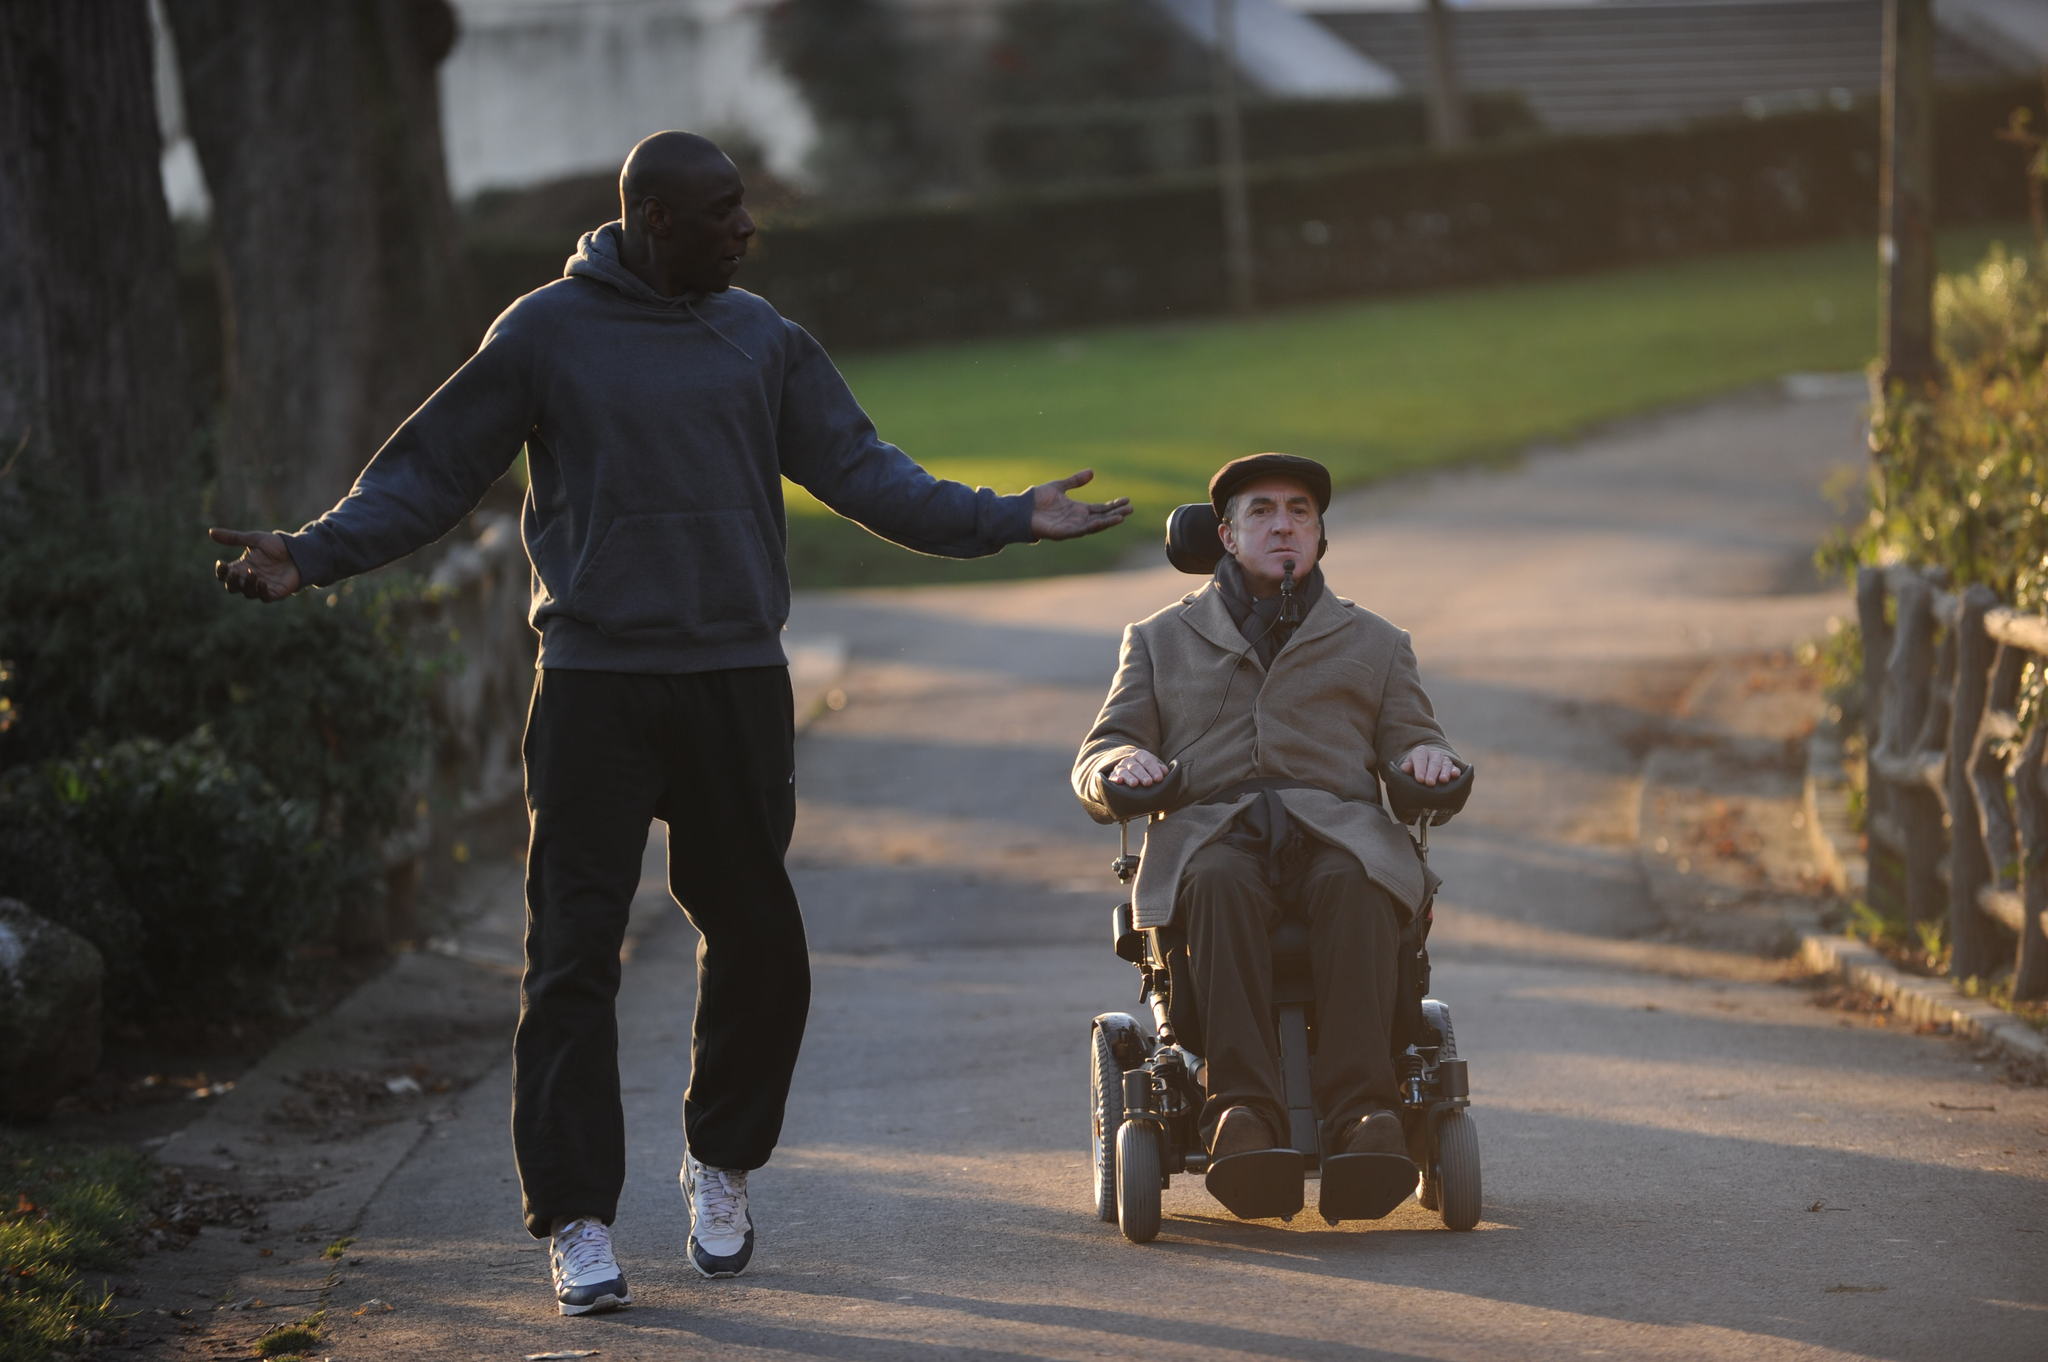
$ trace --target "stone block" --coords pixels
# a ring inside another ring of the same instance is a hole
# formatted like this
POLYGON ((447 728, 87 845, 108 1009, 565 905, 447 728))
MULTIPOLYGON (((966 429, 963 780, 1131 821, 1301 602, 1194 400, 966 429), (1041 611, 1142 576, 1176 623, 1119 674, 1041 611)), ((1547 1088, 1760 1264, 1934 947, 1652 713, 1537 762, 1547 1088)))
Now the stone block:
POLYGON ((99 1065, 103 964, 99 951, 80 935, 37 914, 18 900, 0 897, 0 1115, 17 1118, 45 1117, 57 1099, 89 1078, 99 1065))

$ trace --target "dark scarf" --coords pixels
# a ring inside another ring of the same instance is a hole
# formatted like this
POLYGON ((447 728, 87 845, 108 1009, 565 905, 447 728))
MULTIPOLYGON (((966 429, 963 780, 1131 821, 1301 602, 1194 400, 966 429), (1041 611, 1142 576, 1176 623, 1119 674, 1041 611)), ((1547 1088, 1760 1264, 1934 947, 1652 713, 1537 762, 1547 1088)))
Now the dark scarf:
POLYGON ((1324 579, 1319 565, 1312 567, 1306 577, 1297 579, 1293 596, 1292 619, 1279 619, 1283 602, 1279 593, 1263 599, 1252 597, 1241 567, 1233 557, 1227 555, 1219 560, 1214 576, 1219 591, 1225 604, 1244 637, 1253 644, 1261 663, 1270 669, 1278 653, 1324 592, 1324 579))

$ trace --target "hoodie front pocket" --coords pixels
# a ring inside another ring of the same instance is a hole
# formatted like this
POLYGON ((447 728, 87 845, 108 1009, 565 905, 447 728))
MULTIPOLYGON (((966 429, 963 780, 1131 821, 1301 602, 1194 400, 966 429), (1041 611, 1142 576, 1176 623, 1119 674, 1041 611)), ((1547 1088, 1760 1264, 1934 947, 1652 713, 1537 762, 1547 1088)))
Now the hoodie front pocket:
POLYGON ((613 520, 571 587, 570 613, 613 635, 642 631, 679 632, 703 638, 738 638, 778 624, 787 607, 787 592, 758 527, 748 510, 621 515, 613 520))

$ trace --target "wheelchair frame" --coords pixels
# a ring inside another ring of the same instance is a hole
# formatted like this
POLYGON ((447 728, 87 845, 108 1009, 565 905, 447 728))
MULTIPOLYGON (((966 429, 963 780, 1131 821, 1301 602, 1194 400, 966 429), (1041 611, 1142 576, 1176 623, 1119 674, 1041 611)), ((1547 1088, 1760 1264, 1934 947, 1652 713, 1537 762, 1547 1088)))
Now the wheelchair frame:
MULTIPOLYGON (((1093 1020, 1091 1042, 1091 1146, 1098 1217, 1118 1222, 1126 1239, 1148 1243, 1159 1230, 1162 1194, 1175 1173, 1205 1173, 1210 1163, 1197 1129, 1204 1098, 1201 1060, 1180 1043, 1172 1017, 1171 979, 1162 928, 1136 929, 1128 899, 1113 910, 1115 953, 1140 969, 1142 998, 1152 1014, 1154 1029, 1150 1035, 1129 1013, 1103 1013, 1093 1020)), ((1396 1021, 1401 1047, 1395 1056, 1401 1095, 1400 1116, 1412 1158, 1420 1172, 1417 1198, 1452 1230, 1470 1230, 1480 1218, 1480 1170, 1475 1128, 1465 1110, 1470 1104, 1466 1061, 1458 1056, 1448 1005, 1427 995, 1429 972, 1426 944, 1433 904, 1426 899, 1403 939, 1396 1021)), ((1290 979, 1280 966, 1288 945, 1279 938, 1300 925, 1284 921, 1276 931, 1275 1007, 1290 1139, 1310 1170, 1321 1169, 1320 1125, 1311 1090, 1310 1011, 1313 993, 1298 967, 1290 979)), ((1126 887, 1135 879, 1140 859, 1130 852, 1129 819, 1119 820, 1121 848, 1112 870, 1126 887)), ((1418 809, 1411 832, 1424 859, 1435 810, 1418 809)))

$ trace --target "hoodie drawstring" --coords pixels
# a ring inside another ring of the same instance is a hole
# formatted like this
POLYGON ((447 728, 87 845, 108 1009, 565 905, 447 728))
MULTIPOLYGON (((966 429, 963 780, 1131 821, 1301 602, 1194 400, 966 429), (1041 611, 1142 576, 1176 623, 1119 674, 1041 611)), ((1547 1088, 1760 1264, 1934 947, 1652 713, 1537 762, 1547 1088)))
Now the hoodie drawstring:
POLYGON ((732 349, 739 353, 750 362, 755 362, 753 357, 711 322, 696 311, 693 305, 685 299, 684 306, 691 316, 732 349))

